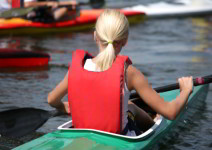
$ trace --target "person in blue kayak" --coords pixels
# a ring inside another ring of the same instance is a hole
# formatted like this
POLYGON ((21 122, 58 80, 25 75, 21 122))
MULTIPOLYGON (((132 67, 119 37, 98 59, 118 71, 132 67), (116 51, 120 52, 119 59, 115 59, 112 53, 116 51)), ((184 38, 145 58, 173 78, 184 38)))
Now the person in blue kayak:
POLYGON ((143 101, 159 114, 171 120, 175 119, 183 107, 186 105, 188 98, 192 91, 193 85, 192 77, 183 77, 178 79, 181 91, 174 101, 167 102, 152 88, 144 74, 134 67, 129 57, 128 56, 120 55, 122 48, 127 44, 129 33, 129 24, 127 19, 123 14, 116 10, 106 9, 99 17, 95 25, 94 38, 99 50, 98 55, 94 57, 84 50, 77 50, 73 52, 72 61, 67 73, 64 78, 48 95, 48 103, 52 106, 63 112, 71 114, 74 127, 77 128, 87 128, 125 135, 134 136, 138 135, 150 128, 154 123, 153 119, 143 110, 130 101, 129 101, 130 92, 135 90, 140 96, 143 101), (68 102, 62 101, 62 98, 68 93, 68 102))
POLYGON ((35 7, 35 10, 27 14, 27 19, 35 20, 44 22, 50 20, 50 22, 68 20, 70 20, 76 17, 77 15, 77 2, 74 0, 70 1, 66 1, 48 0, 12 0, 12 8, 35 7), (39 19, 43 19, 43 21, 41 20, 39 19))

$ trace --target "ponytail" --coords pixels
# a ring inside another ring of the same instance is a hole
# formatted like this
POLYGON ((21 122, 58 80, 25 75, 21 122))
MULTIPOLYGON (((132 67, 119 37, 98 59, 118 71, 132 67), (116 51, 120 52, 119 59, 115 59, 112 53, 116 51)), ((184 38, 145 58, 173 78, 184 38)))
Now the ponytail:
POLYGON ((108 43, 104 51, 103 51, 97 55, 96 59, 96 63, 98 67, 99 67, 101 71, 107 70, 112 64, 114 59, 115 59, 116 55, 115 57, 115 51, 112 43, 108 43))

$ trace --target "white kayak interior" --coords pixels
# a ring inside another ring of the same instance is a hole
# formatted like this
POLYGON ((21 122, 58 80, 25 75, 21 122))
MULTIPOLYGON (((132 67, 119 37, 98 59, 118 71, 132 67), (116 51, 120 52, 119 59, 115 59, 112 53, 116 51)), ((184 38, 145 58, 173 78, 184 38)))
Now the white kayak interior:
POLYGON ((112 133, 107 132, 93 129, 86 129, 76 128, 72 128, 72 120, 65 123, 59 126, 58 129, 61 130, 75 131, 77 130, 82 132, 83 131, 87 131, 104 134, 107 135, 113 135, 111 136, 127 139, 134 139, 134 140, 136 139, 143 140, 145 139, 154 133, 158 128, 161 124, 163 119, 165 119, 160 115, 155 122, 155 124, 149 129, 140 135, 138 136, 129 136, 123 135, 112 133))
POLYGON ((123 9, 129 10, 140 11, 144 13, 149 17, 159 17, 176 16, 180 16, 197 15, 208 14, 212 14, 212 0, 173 0, 172 3, 163 2, 159 2, 146 5, 138 5, 130 7, 125 8, 123 9))

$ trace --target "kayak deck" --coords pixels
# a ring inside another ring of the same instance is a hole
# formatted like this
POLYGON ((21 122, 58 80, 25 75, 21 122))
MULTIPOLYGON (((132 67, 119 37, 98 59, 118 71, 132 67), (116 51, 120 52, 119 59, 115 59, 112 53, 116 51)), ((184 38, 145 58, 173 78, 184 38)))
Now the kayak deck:
MULTIPOLYGON (((91 29, 93 28, 96 21, 98 17, 104 10, 105 9, 94 9, 92 10, 81 10, 80 12, 80 16, 75 19, 68 21, 58 22, 52 23, 48 23, 34 22, 20 18, 4 19, 0 19, 0 35, 15 34, 32 34, 51 33, 66 32, 81 31, 91 29)), ((143 18, 144 17, 144 13, 136 11, 122 10, 123 9, 119 10, 126 15, 130 23, 132 24, 140 22, 143 18)))
MULTIPOLYGON (((47 134, 41 137, 30 142, 24 144, 14 149, 15 150, 29 150, 27 149, 36 150, 45 150, 49 149, 62 150, 78 150, 76 149, 85 150, 95 150, 99 149, 104 150, 136 150, 147 149, 156 143, 175 125, 179 122, 184 122, 183 117, 188 108, 192 106, 195 101, 205 101, 208 91, 209 85, 202 85, 194 88, 193 92, 189 99, 187 106, 181 112, 178 116, 174 121, 168 120, 162 117, 162 119, 158 125, 153 130, 149 136, 145 136, 142 138, 133 138, 123 137, 119 135, 115 135, 113 134, 96 131, 87 130, 79 129, 61 129, 61 127, 65 128, 68 123, 60 126, 60 130, 55 131, 47 134)), ((168 91, 170 92, 159 93, 165 100, 170 101, 175 98, 179 94, 179 90, 168 91)), ((146 134, 145 132, 142 134, 146 134)))
POLYGON ((162 121, 163 117, 161 116, 160 116, 152 127, 146 131, 142 134, 138 136, 128 136, 117 134, 106 132, 98 130, 90 129, 86 129, 72 128, 72 120, 65 123, 58 127, 59 130, 69 132, 73 132, 78 131, 76 132, 82 131, 82 132, 86 131, 95 133, 99 133, 104 134, 109 136, 113 136, 124 140, 142 140, 147 138, 153 134, 155 130, 159 127, 162 121))

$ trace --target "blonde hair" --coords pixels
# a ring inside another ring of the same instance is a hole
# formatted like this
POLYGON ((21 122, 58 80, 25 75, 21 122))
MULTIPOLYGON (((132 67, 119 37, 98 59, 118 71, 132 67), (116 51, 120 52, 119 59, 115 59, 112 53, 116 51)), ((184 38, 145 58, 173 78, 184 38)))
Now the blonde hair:
POLYGON ((114 44, 113 46, 114 42, 116 42, 128 38, 129 30, 129 24, 127 19, 125 15, 121 13, 118 10, 106 9, 99 17, 96 23, 96 27, 95 25, 96 31, 96 35, 104 49, 103 51, 99 53, 96 57, 96 63, 98 67, 99 67, 101 71, 107 70, 112 64, 115 58, 116 58, 114 44))

